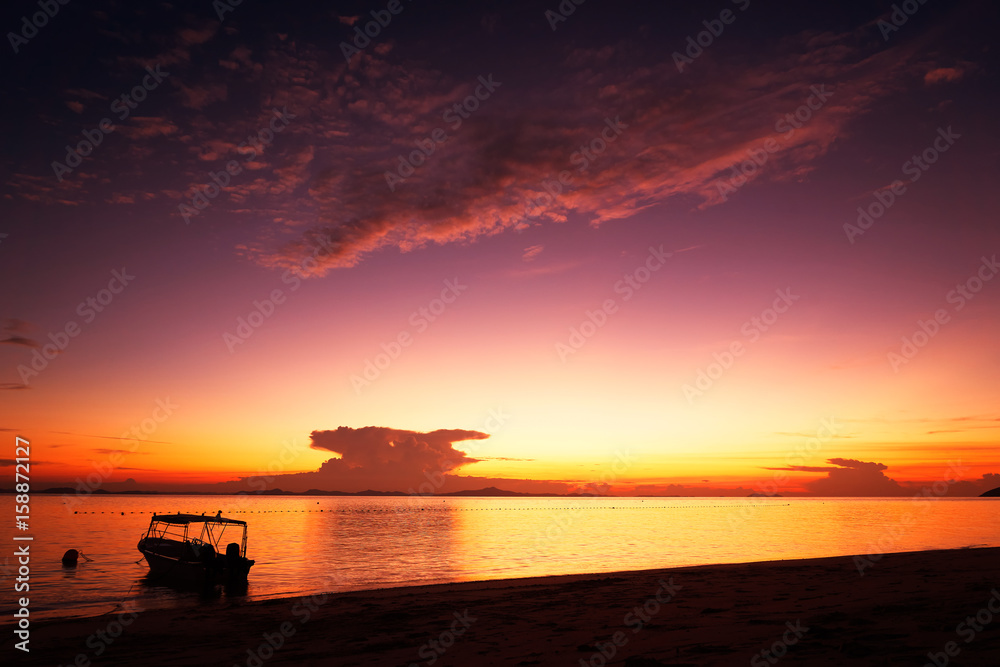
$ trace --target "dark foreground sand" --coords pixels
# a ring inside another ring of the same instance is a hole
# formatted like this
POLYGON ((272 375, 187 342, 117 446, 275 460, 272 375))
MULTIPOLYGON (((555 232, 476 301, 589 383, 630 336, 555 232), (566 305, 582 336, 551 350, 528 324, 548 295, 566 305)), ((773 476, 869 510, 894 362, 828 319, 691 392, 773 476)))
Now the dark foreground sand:
POLYGON ((886 555, 860 575, 853 559, 848 557, 440 585, 366 591, 234 605, 224 610, 159 610, 140 613, 119 637, 107 644, 93 633, 118 631, 113 621, 132 618, 119 612, 93 618, 34 623, 28 656, 15 649, 4 614, 3 664, 62 665, 73 664, 223 666, 298 665, 625 665, 632 667, 663 665, 913 665, 942 664, 1000 666, 1000 547, 886 555), (265 637, 281 647, 272 650, 265 637))

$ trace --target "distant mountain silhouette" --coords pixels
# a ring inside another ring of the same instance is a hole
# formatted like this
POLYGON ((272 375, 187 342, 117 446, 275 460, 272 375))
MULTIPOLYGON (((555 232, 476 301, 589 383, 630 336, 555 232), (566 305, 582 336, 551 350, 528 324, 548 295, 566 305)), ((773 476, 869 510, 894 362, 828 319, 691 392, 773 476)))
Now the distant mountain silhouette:
POLYGON ((980 494, 980 497, 1000 497, 1000 487, 998 487, 980 494))
MULTIPOLYGON (((31 493, 44 494, 68 494, 72 495, 77 493, 77 489, 70 487, 54 487, 41 490, 33 491, 31 493)), ((96 489, 89 493, 96 495, 114 493, 103 489, 96 489)), ((0 493, 14 493, 14 490, 2 489, 0 493)))
POLYGON ((779 498, 784 497, 780 494, 776 493, 767 493, 755 492, 748 495, 747 497, 772 497, 779 498))
POLYGON ((499 489, 491 486, 480 490, 468 490, 437 494, 441 496, 465 496, 488 497, 554 497, 559 494, 543 494, 525 493, 499 489))
MULTIPOLYGON (((588 497, 592 496, 603 497, 588 493, 571 493, 567 494, 545 493, 525 493, 506 490, 495 487, 490 487, 478 490, 470 490, 436 494, 412 494, 401 491, 383 491, 369 490, 354 492, 333 491, 312 489, 302 492, 286 491, 279 488, 263 490, 242 490, 237 492, 215 493, 200 491, 158 491, 133 489, 118 491, 99 489, 93 491, 93 495, 173 495, 254 496, 258 495, 265 496, 390 496, 394 497, 416 495, 431 497, 438 496, 519 497, 588 497)), ((54 487, 33 491, 33 493, 46 494, 74 495, 78 492, 74 487, 54 487)), ((0 489, 0 494, 15 494, 14 489, 0 489)))
POLYGON ((393 491, 387 492, 371 490, 356 492, 326 491, 313 489, 303 492, 284 491, 280 489, 270 489, 272 490, 252 491, 240 491, 231 495, 274 495, 297 496, 404 496, 409 494, 398 491, 393 491))

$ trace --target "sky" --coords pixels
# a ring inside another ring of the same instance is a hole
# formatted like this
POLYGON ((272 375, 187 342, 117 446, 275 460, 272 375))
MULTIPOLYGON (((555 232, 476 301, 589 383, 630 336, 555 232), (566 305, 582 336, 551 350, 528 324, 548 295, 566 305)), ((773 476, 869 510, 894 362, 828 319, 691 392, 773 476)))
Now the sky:
POLYGON ((33 483, 96 490, 305 490, 446 492, 492 486, 521 492, 674 495, 910 495, 932 487, 938 495, 975 495, 1000 485, 1000 404, 998 188, 996 9, 991 3, 759 3, 515 2, 227 3, 69 3, 46 17, 33 2, 5 5, 3 184, 0 209, 0 431, 9 442, 0 461, 12 474, 16 436, 30 440, 33 483))

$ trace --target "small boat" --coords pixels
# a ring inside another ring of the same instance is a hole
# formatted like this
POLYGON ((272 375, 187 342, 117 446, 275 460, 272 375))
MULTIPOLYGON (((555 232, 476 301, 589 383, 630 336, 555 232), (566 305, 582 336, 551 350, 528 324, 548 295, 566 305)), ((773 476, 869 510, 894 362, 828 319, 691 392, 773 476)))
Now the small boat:
POLYGON ((147 532, 138 542, 137 547, 148 563, 151 576, 169 578, 184 582, 211 585, 222 583, 233 585, 246 584, 249 571, 256 561, 246 558, 247 538, 247 525, 245 521, 223 518, 220 511, 216 516, 185 514, 153 515, 147 532), (236 539, 239 532, 239 542, 233 541, 227 544, 224 554, 220 549, 228 530, 229 539, 236 539))

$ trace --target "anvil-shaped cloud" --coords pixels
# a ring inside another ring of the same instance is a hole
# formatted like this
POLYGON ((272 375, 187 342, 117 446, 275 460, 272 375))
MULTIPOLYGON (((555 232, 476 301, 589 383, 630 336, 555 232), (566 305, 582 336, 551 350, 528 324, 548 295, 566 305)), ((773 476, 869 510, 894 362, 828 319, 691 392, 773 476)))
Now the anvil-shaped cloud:
POLYGON ((244 490, 257 492, 280 488, 286 491, 302 491, 313 489, 355 492, 368 490, 428 494, 500 486, 508 490, 538 493, 564 493, 569 486, 561 482, 458 476, 453 473, 462 467, 480 460, 456 448, 454 443, 486 440, 490 434, 472 430, 442 429, 426 432, 374 426, 356 428, 342 427, 332 430, 312 431, 311 448, 339 454, 339 458, 330 458, 315 472, 262 474, 218 485, 226 491, 244 490))
POLYGON ((884 472, 888 467, 882 463, 870 462, 840 458, 828 458, 829 466, 791 466, 779 468, 768 468, 775 470, 785 470, 803 472, 828 472, 826 477, 807 482, 806 486, 812 495, 825 496, 891 496, 912 493, 912 491, 902 486, 895 480, 886 476, 884 472))

